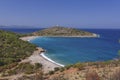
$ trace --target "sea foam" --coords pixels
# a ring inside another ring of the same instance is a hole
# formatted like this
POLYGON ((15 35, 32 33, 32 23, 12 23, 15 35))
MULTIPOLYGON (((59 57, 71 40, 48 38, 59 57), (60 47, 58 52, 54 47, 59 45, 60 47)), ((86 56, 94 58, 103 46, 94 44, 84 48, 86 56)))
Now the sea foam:
POLYGON ((44 55, 46 54, 42 52, 40 55, 44 58, 53 63, 58 65, 62 67, 64 67, 64 65, 56 62, 44 55))

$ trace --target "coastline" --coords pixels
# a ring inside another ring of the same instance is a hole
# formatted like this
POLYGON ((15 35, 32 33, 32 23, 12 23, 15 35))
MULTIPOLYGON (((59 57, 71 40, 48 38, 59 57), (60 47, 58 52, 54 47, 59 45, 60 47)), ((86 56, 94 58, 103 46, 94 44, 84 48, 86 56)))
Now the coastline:
POLYGON ((43 68, 42 66, 44 73, 48 73, 49 71, 54 70, 55 67, 61 67, 61 66, 54 63, 46 59, 41 55, 40 56, 40 51, 44 49, 41 49, 43 48, 37 47, 37 50, 33 52, 33 54, 29 57, 21 61, 21 63, 28 62, 30 62, 32 64, 38 63, 42 64, 43 68))
POLYGON ((82 38, 99 38, 101 36, 98 34, 93 33, 93 35, 91 36, 31 36, 21 37, 20 39, 24 41, 29 41, 36 38, 41 37, 70 37, 68 38, 72 37, 71 38, 75 37, 82 38))
MULTIPOLYGON (((43 66, 44 72, 48 72, 52 70, 54 70, 55 67, 64 67, 64 65, 56 62, 48 57, 44 55, 46 54, 45 53, 41 51, 45 50, 40 47, 36 47, 39 49, 33 53, 34 54, 30 56, 27 61, 30 61, 32 63, 41 63, 43 66)), ((28 42, 33 39, 40 37, 72 37, 85 38, 90 38, 99 37, 99 35, 95 34, 93 35, 95 36, 31 36, 21 37, 20 39, 24 41, 28 41, 28 42)))
POLYGON ((44 55, 46 53, 41 53, 40 55, 47 60, 59 66, 64 67, 66 65, 61 64, 56 62, 44 55))
MULTIPOLYGON (((65 66, 56 62, 44 55, 46 53, 41 52, 44 50, 40 47, 37 47, 37 50, 35 51, 34 52, 31 56, 21 62, 29 62, 33 64, 36 63, 41 63, 43 65, 43 69, 45 73, 50 72, 48 71, 54 70, 55 67, 63 67, 65 66)), ((38 37, 41 37, 39 36, 29 36, 25 37, 21 37, 20 39, 24 41, 29 41, 38 37)))
POLYGON ((41 37, 39 36, 28 36, 24 37, 19 38, 24 41, 29 41, 38 37, 41 37))
MULTIPOLYGON (((81 38, 99 38, 101 36, 98 34, 93 33, 93 35, 91 36, 49 36, 51 35, 47 36, 36 36, 37 37, 66 37, 66 38, 68 37, 71 38, 69 37, 74 38, 72 37, 81 38)), ((35 37, 35 36, 31 36, 34 37, 35 37)), ((34 38, 33 37, 33 39, 34 39, 34 38)))

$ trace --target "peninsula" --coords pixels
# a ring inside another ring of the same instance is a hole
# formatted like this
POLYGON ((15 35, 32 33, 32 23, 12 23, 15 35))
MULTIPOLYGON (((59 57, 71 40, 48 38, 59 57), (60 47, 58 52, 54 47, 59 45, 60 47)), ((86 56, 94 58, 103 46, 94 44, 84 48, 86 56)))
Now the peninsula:
POLYGON ((96 37, 99 35, 85 31, 73 28, 70 28, 58 26, 54 26, 49 28, 48 28, 35 32, 32 33, 33 36, 40 36, 53 37, 96 37))

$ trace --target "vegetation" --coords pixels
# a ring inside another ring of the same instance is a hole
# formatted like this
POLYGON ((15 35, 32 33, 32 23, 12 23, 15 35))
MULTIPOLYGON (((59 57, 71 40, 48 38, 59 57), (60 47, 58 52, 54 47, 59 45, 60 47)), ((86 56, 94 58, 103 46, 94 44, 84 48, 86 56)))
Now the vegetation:
POLYGON ((79 70, 83 70, 85 66, 84 65, 83 63, 77 63, 74 65, 72 66, 79 69, 79 70))
POLYGON ((81 62, 72 65, 68 65, 64 67, 60 68, 57 68, 53 70, 55 71, 50 71, 49 73, 50 77, 53 76, 52 79, 49 80, 83 80, 81 79, 86 80, 120 80, 120 68, 119 70, 120 66, 120 60, 109 60, 111 61, 97 62, 93 62, 79 63, 81 62))
POLYGON ((28 42, 23 41, 18 38, 22 36, 21 35, 10 32, 8 32, 0 30, 0 72, 6 69, 8 69, 12 68, 17 65, 17 62, 19 62, 23 59, 31 55, 36 48, 36 46, 32 44, 31 44, 28 42))
POLYGON ((59 67, 55 67, 54 70, 55 71, 61 70, 60 69, 59 67))
POLYGON ((54 74, 54 71, 49 71, 49 75, 50 75, 54 74))
POLYGON ((56 27, 53 27, 41 30, 33 33, 32 35, 43 36, 91 36, 95 37, 93 34, 93 33, 88 32, 76 29, 72 28, 67 28, 58 26, 54 26, 56 27))
POLYGON ((21 63, 12 69, 10 70, 8 70, 3 73, 2 72, 2 76, 9 76, 22 73, 28 74, 32 74, 37 72, 42 69, 42 68, 41 64, 37 63, 35 63, 35 65, 31 64, 28 62, 23 62, 25 63, 21 63), (38 65, 38 64, 39 64, 40 65, 38 65), (36 65, 36 64, 37 64, 37 65, 36 65))
POLYGON ((56 76, 51 79, 49 80, 70 80, 66 78, 65 78, 62 76, 56 76))
POLYGON ((61 69, 60 67, 60 72, 62 72, 66 69, 63 67, 61 69))
POLYGON ((42 64, 38 63, 35 63, 35 69, 42 68, 42 64))

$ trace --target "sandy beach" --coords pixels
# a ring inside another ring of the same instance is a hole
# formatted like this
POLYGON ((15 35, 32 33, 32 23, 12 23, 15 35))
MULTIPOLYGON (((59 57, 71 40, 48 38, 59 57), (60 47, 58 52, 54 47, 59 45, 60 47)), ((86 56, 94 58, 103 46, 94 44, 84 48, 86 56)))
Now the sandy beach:
MULTIPOLYGON (((42 52, 45 50, 39 47, 38 46, 36 51, 34 51, 34 52, 31 56, 26 59, 25 59, 21 62, 29 62, 33 64, 36 63, 41 63, 43 65, 43 69, 45 73, 50 72, 48 71, 54 70, 55 67, 62 67, 65 65, 62 65, 53 61, 52 60, 48 58, 43 54, 46 54, 42 52)), ((28 41, 32 39, 34 39, 38 37, 39 36, 27 36, 29 37, 24 37, 20 38, 21 40, 28 41)))
POLYGON ((25 37, 21 37, 20 39, 24 41, 31 41, 29 40, 34 39, 40 36, 27 36, 25 37))

